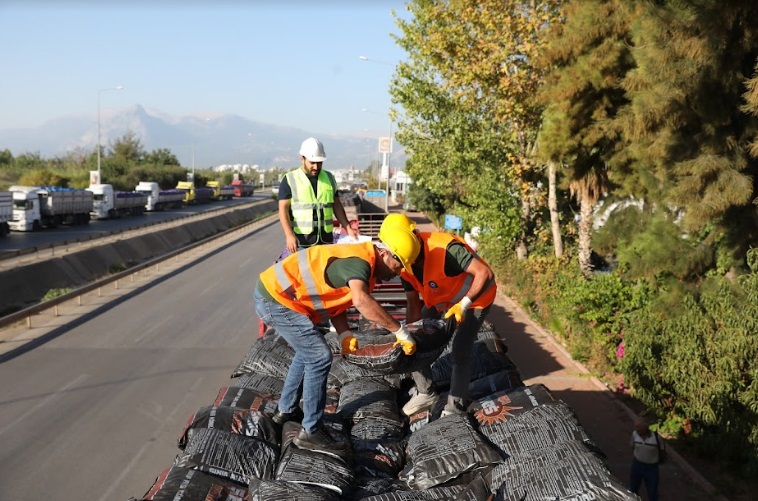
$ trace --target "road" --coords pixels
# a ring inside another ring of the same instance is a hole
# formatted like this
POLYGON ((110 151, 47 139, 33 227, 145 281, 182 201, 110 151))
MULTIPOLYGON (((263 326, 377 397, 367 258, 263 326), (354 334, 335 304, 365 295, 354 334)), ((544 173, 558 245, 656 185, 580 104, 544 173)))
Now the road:
POLYGON ((78 226, 63 225, 56 228, 47 228, 37 232, 13 232, 4 238, 0 238, 0 253, 17 251, 30 248, 40 247, 46 247, 68 241, 87 240, 107 235, 114 232, 184 217, 190 214, 199 213, 217 208, 243 204, 270 198, 271 190, 257 191, 253 196, 184 207, 180 209, 145 213, 141 216, 127 217, 110 220, 92 220, 88 225, 78 226))
POLYGON ((190 414, 213 401, 220 387, 230 384, 229 376, 257 337, 257 319, 253 310, 252 297, 257 275, 274 260, 285 244, 278 225, 271 225, 200 261, 182 273, 171 276, 113 306, 100 315, 89 318, 50 341, 0 365, 0 499, 18 501, 44 499, 63 501, 126 499, 143 495, 161 470, 170 465, 177 452, 176 440, 190 414))

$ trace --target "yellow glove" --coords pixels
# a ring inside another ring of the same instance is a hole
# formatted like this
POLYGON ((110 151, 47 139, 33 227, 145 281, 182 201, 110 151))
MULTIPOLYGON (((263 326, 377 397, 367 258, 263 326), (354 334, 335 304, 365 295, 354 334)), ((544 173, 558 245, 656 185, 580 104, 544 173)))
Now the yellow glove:
POLYGON ((393 332, 396 338, 396 342, 394 346, 402 345, 403 352, 407 355, 412 355, 416 350, 416 342, 407 330, 405 326, 401 324, 400 330, 393 332))
POLYGON ((355 352, 359 347, 358 342, 351 330, 347 330, 339 335, 339 339, 342 353, 345 354, 351 354, 355 352))
POLYGON ((445 320, 446 319, 454 315, 457 323, 461 323, 465 316, 467 310, 472 302, 467 296, 464 296, 459 303, 456 304, 449 309, 444 316, 445 320))

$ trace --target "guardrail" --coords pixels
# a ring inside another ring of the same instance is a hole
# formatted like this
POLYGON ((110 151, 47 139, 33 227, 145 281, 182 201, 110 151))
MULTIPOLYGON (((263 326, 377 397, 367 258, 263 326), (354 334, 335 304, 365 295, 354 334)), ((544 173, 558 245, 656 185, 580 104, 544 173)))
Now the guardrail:
MULTIPOLYGON (((36 304, 0 318, 0 329, 4 328, 26 319, 27 328, 32 328, 32 317, 46 310, 54 309, 54 315, 58 317, 58 306, 69 301, 77 300, 78 305, 82 306, 82 296, 97 290, 99 296, 101 288, 115 282, 115 287, 118 288, 118 282, 142 271, 158 265, 177 256, 237 232, 249 232, 251 226, 256 225, 270 224, 278 220, 278 215, 265 214, 258 218, 246 223, 212 235, 206 238, 191 243, 162 255, 108 276, 44 302, 36 304)), ((238 210, 240 206, 235 206, 238 210)))

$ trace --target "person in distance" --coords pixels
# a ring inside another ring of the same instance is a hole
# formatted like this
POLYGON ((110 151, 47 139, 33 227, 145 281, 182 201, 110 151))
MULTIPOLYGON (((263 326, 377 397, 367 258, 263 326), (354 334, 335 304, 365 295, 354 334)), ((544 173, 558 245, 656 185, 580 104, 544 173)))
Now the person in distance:
POLYGON ((357 238, 359 232, 350 225, 343 206, 337 195, 337 185, 333 174, 323 169, 323 162, 327 159, 322 141, 311 137, 303 141, 299 151, 302 163, 300 167, 287 173, 280 184, 278 195, 278 208, 279 220, 286 239, 286 248, 283 256, 314 245, 333 243, 333 222, 335 217, 350 237, 357 238))

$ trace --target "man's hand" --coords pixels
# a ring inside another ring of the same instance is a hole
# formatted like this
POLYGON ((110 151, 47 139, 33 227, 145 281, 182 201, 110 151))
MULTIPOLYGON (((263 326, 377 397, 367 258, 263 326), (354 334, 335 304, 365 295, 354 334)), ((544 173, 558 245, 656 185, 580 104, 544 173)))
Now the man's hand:
POLYGON ((467 310, 472 302, 467 296, 464 296, 459 303, 456 304, 449 309, 444 316, 445 320, 446 319, 454 315, 457 322, 461 323, 465 316, 467 310))
POLYGON ((345 228, 347 232, 347 234, 355 240, 358 241, 358 237, 360 233, 357 229, 353 228, 349 225, 348 224, 345 228))
POLYGON ((297 238, 294 234, 291 236, 287 236, 286 239, 286 247, 289 252, 293 254, 297 252, 298 248, 298 242, 297 238))
POLYGON ((342 353, 345 354, 351 354, 355 352, 359 347, 357 339, 354 336, 353 331, 347 330, 339 335, 339 339, 342 353))
POLYGON ((396 342, 394 346, 402 345, 403 352, 407 355, 411 355, 415 353, 416 349, 416 343, 415 341, 408 331, 405 326, 401 324, 400 330, 393 332, 396 338, 396 342))

